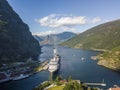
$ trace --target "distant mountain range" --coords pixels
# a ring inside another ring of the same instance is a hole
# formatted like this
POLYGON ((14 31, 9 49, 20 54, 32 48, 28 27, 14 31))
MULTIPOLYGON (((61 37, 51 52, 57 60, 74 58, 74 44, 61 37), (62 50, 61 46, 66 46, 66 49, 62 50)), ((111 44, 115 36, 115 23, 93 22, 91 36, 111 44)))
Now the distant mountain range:
POLYGON ((0 0, 0 64, 5 63, 20 61, 24 61, 25 59, 30 58, 30 57, 34 59, 37 58, 40 53, 40 48, 39 44, 35 38, 34 40, 34 38, 29 30, 29 29, 28 25, 24 23, 21 19, 18 14, 16 14, 12 8, 8 3, 7 0, 0 0))
POLYGON ((108 22, 97 26, 90 29, 76 36, 61 44, 62 45, 71 47, 76 48, 86 49, 99 50, 104 50, 105 52, 99 56, 99 57, 101 61, 99 61, 99 64, 110 68, 119 70, 120 72, 120 20, 116 20, 114 21, 108 22), (105 51, 106 50, 108 51, 105 51))
POLYGON ((34 37, 38 40, 41 45, 51 44, 51 45, 55 44, 59 44, 75 36, 76 36, 76 34, 72 32, 64 32, 62 33, 56 34, 52 34, 44 36, 42 36, 34 35, 34 37))

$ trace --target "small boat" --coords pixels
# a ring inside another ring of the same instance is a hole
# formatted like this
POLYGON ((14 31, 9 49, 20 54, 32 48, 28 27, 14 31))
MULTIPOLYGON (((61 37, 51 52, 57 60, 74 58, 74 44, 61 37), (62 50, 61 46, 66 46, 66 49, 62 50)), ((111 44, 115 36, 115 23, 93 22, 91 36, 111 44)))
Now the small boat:
POLYGON ((82 56, 81 60, 85 60, 84 56, 83 58, 82 56))
POLYGON ((92 61, 93 60, 97 60, 99 58, 96 56, 91 56, 92 61))
POLYGON ((14 80, 18 80, 23 79, 29 77, 29 75, 25 75, 21 74, 20 75, 12 79, 14 80))

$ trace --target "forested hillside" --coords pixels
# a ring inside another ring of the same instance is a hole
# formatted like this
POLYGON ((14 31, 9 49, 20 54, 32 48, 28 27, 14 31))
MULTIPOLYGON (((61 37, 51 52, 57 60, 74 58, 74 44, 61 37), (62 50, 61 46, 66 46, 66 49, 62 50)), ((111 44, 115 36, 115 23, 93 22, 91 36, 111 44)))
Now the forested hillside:
POLYGON ((90 29, 86 31, 71 39, 66 42, 65 41, 62 45, 68 46, 76 48, 91 49, 102 49, 109 50, 120 45, 120 38, 119 40, 120 36, 120 20, 115 20, 117 21, 113 21, 106 23, 100 25, 90 29))
POLYGON ((88 49, 97 50, 102 50, 106 52, 104 52, 100 55, 98 57, 100 61, 98 63, 99 65, 103 65, 104 66, 115 70, 120 71, 120 20, 116 20, 114 21, 113 21, 106 23, 100 25, 92 28, 86 31, 71 39, 70 39, 62 44, 62 45, 71 47, 76 48, 88 49))

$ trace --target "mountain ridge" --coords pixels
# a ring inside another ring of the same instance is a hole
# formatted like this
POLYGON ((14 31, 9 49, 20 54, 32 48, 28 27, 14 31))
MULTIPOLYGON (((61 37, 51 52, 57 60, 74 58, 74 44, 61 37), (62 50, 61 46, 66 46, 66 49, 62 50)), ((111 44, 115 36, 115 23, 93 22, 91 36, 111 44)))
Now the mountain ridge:
POLYGON ((62 45, 71 47, 76 48, 87 49, 96 50, 100 50, 105 51, 102 54, 98 55, 98 60, 99 58, 98 64, 117 71, 120 71, 120 38, 119 40, 120 36, 120 19, 112 21, 111 21, 97 26, 90 29, 67 41, 61 44, 62 45))
POLYGON ((6 62, 23 61, 24 61, 25 58, 29 58, 31 57, 35 59, 39 54, 40 52, 40 47, 38 42, 34 38, 29 30, 29 28, 27 24, 25 24, 19 16, 12 8, 7 1, 8 0, 0 0, 0 38, 1 36, 0 41, 0 61, 6 62))
POLYGON ((41 45, 50 44, 54 45, 52 44, 58 44, 63 42, 75 36, 76 36, 76 34, 72 32, 63 32, 61 33, 55 34, 45 35, 47 36, 42 36, 34 35, 35 38, 39 41, 41 45))
POLYGON ((120 19, 118 20, 117 20, 109 22, 102 24, 99 25, 90 29, 89 29, 86 31, 73 38, 72 38, 66 42, 61 45, 64 45, 77 48, 88 49, 104 49, 108 50, 112 48, 117 47, 119 44, 120 46, 120 40, 118 39, 120 34, 120 28, 119 23, 120 25, 120 19), (111 41, 114 41, 114 43, 111 43, 111 41), (108 46, 106 45, 109 44, 108 46), (71 42, 73 43, 70 43, 71 42), (111 44, 113 45, 110 45, 111 44))

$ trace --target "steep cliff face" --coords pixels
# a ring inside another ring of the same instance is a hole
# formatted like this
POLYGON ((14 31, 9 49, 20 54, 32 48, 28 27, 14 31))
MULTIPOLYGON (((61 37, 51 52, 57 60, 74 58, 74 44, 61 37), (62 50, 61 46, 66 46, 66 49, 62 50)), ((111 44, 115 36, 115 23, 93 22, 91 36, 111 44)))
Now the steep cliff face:
POLYGON ((24 23, 20 18, 13 10, 6 0, 0 0, 0 62, 19 61, 21 61, 25 59, 25 58, 29 58, 30 57, 35 58, 39 55, 40 51, 40 47, 38 42, 34 38, 31 34, 31 32, 30 32, 28 27, 27 24, 24 23))

